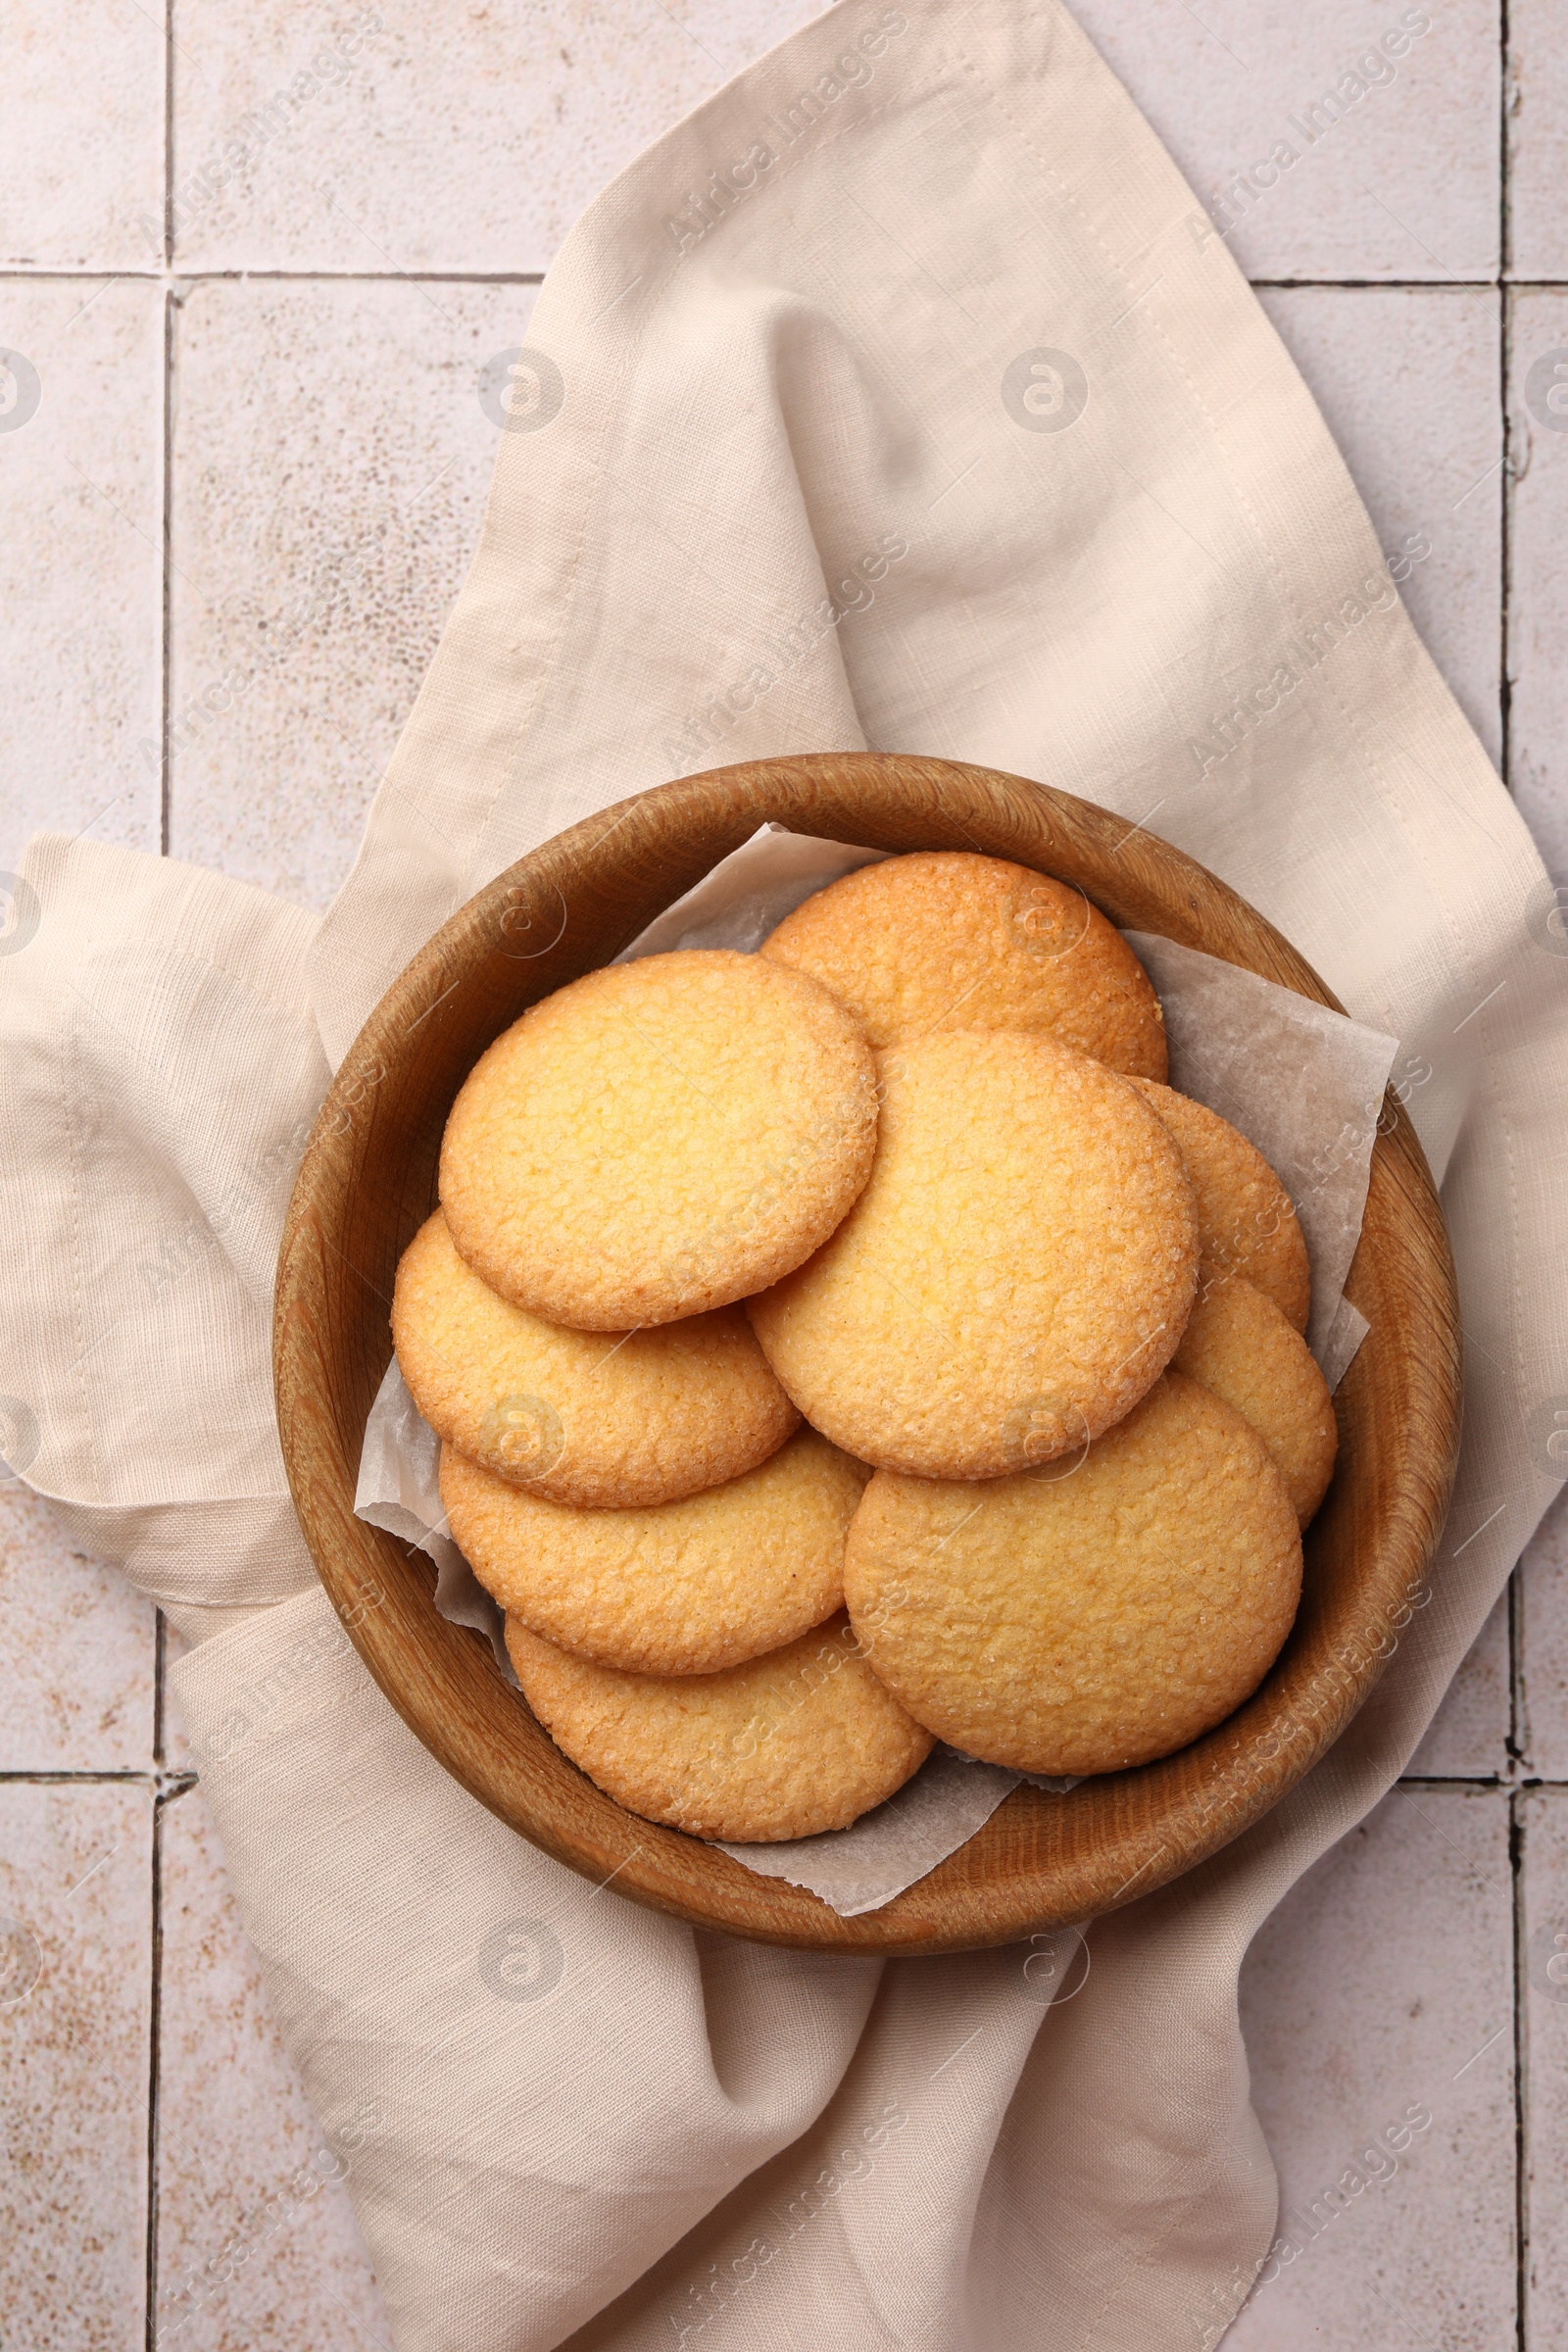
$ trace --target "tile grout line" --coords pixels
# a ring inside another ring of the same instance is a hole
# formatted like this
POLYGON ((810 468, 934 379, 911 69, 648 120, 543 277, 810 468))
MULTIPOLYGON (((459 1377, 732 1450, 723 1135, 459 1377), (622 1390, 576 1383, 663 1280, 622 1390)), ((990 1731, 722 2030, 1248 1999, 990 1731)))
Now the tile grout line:
POLYGON ((1527 2055, 1525 1988, 1522 1976, 1524 1949, 1524 1852, 1526 1827, 1522 1809, 1523 1791, 1515 1789, 1509 1796, 1509 1850, 1512 1884, 1510 1930, 1513 1982, 1512 2013, 1515 2196, 1514 2203, 1516 2328, 1517 2352, 1529 2352, 1529 2217, 1527 2055))
POLYGON ((160 810, 159 849, 161 857, 170 856, 172 806, 172 580, 173 394, 175 305, 172 287, 166 286, 164 297, 163 380, 163 425, 161 634, 159 759, 160 810))
POLYGON ((166 1678, 168 1622, 161 1607, 155 1609, 153 1750, 154 1764, 162 1778, 166 1762, 165 1690, 166 1678))
POLYGON ((1396 1788, 1429 1788, 1435 1789, 1455 1789, 1505 1794, 1544 1792, 1553 1796, 1568 1789, 1568 1781, 1543 1779, 1532 1776, 1516 1778, 1500 1774, 1489 1775, 1412 1773, 1401 1774, 1393 1786, 1396 1788))
POLYGON ((469 283, 481 285, 543 285, 545 271, 466 271, 459 270, 394 270, 380 271, 239 268, 182 269, 170 257, 162 268, 109 270, 62 266, 29 269, 0 268, 0 282, 36 283, 55 281, 73 282, 92 280, 191 285, 210 282, 364 283, 415 284, 469 283))
MULTIPOLYGON (((175 355, 173 287, 169 281, 173 248, 172 193, 174 176, 175 89, 174 0, 164 0, 164 239, 161 595, 160 618, 159 855, 168 858, 171 838, 172 456, 175 355)), ((155 1787, 152 1811, 150 1916, 151 1950, 146 2141, 147 2186, 144 2302, 144 2352, 157 2352, 160 2156, 159 2103, 162 2058, 162 1846, 164 1794, 155 1787)), ((164 1673, 166 1627, 161 1608, 155 1615, 153 1752, 161 1783, 164 1763, 164 1673)))
POLYGON ((1531 1777, 1522 1769, 1527 1765, 1529 1745, 1524 1665, 1526 1622, 1520 1564, 1516 1563, 1506 1587, 1509 1674, 1509 1722, 1505 1737, 1510 1774, 1515 1781, 1531 1777))
MULTIPOLYGON (((173 14, 175 0, 164 0, 164 163, 163 232, 164 331, 161 634, 159 756, 160 813, 160 856, 169 856, 171 825, 171 672, 173 365, 174 361, 172 289, 170 279, 173 249, 172 192, 174 172, 175 72, 173 14)), ((159 1735, 159 1723, 155 1714, 155 1743, 159 1735)), ((161 1653, 161 1611, 159 1644, 161 1653)))
MULTIPOLYGON (((1511 162, 1508 129, 1509 58, 1508 0, 1500 0, 1503 55, 1500 147, 1498 334, 1498 376, 1500 416, 1498 672, 1499 733, 1499 773, 1505 788, 1511 793, 1511 549, 1513 514, 1510 381, 1513 353, 1513 284, 1506 275, 1513 243, 1509 184, 1511 162)), ((1510 1679, 1518 1662, 1512 1642, 1514 1613, 1510 1603, 1510 1679)), ((1511 1701, 1517 1699, 1517 1690, 1511 1690, 1511 1701)))
MULTIPOLYGON (((1509 1795, 1509 1848, 1511 1879, 1510 1940, 1511 1945, 1514 2140, 1515 2327, 1517 2352, 1529 2352, 1528 2279, 1527 2083, 1522 1973, 1523 1835, 1520 1772, 1527 1758, 1524 1690, 1524 1611, 1520 1565, 1516 1560, 1507 1584, 1510 1769, 1515 1784, 1509 1795)), ((1512 484, 1510 404, 1512 298, 1506 281, 1498 291, 1499 466, 1498 769, 1505 791, 1512 796, 1510 669, 1512 484)), ((1502 72, 1499 253, 1504 270, 1510 234, 1507 125, 1509 50, 1507 0, 1501 0, 1502 72)))
POLYGON ((159 1790, 153 1799, 151 1913, 152 1965, 150 1983, 148 2088, 147 2097, 147 2223, 145 2276, 145 2352, 156 2352, 158 2338, 159 2109, 161 2068, 163 1922, 163 1817, 166 1806, 177 1792, 159 1790))
MULTIPOLYGON (((172 280, 181 285, 208 283, 451 284, 542 286, 547 271, 468 270, 436 268, 415 270, 389 270, 180 267, 171 258, 163 270, 138 269, 116 270, 68 267, 0 268, 0 282, 121 280, 158 286, 172 280)), ((1248 278, 1247 283, 1258 290, 1358 290, 1418 293, 1480 290, 1568 292, 1568 277, 1526 277, 1503 272, 1472 277, 1387 278, 1326 275, 1248 278)))
POLYGON ((1514 291, 1505 285, 1498 290, 1498 367, 1500 405, 1499 549, 1498 692, 1499 711, 1499 774, 1506 790, 1512 793, 1511 575, 1513 521, 1513 484, 1510 378, 1513 360, 1514 291))
MULTIPOLYGON (((1529 2352, 1528 2237, 1529 2228, 1527 2058, 1522 1972, 1525 1829, 1520 1774, 1526 1757, 1523 1676, 1524 1597, 1516 1561, 1506 1587, 1509 1676, 1509 1817, 1511 2006, 1514 2126, 1515 2339, 1517 2352, 1529 2352)), ((1497 271, 1497 377, 1499 404, 1498 554, 1498 661, 1499 776, 1511 794, 1511 684, 1510 673, 1512 476, 1510 412, 1513 303, 1510 280, 1513 260, 1510 114, 1512 75, 1511 0, 1498 0, 1499 104, 1497 129, 1498 214, 1497 271)))
POLYGON ((1498 0, 1499 96, 1498 140, 1499 204, 1498 275, 1505 282, 1509 279, 1513 259, 1511 201, 1511 178, 1510 95, 1512 83, 1511 0, 1498 0))
POLYGON ((1502 285, 1568 290, 1568 281, 1548 280, 1515 280, 1498 274, 1471 277, 1448 276, 1414 279, 1387 279, 1363 277, 1307 277, 1249 278, 1247 282, 1255 290, 1358 290, 1422 293, 1495 289, 1502 285))
POLYGON ((1399 1775, 1392 1787, 1398 1788, 1421 1788, 1437 1789, 1456 1789, 1480 1792, 1508 1794, 1512 1784, 1502 1775, 1475 1775, 1407 1772, 1399 1775))
POLYGON ((172 193, 174 174, 175 78, 175 50, 173 28, 174 0, 164 0, 164 180, 163 203, 164 262, 166 272, 172 264, 173 243, 173 218, 172 193))
POLYGON ((161 696, 159 745, 160 815, 160 856, 170 855, 172 807, 172 564, 174 323, 173 288, 170 281, 174 240, 172 193, 175 164, 175 48, 173 19, 175 0, 164 0, 164 287, 161 663, 161 696))

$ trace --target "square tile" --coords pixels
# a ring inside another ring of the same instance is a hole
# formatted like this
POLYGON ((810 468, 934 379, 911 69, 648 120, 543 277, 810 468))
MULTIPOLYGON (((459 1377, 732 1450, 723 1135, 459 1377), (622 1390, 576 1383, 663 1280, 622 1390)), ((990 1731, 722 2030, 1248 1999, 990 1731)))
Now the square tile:
POLYGON ((6 757, 0 780, 0 865, 13 871, 27 837, 41 826, 157 850, 160 830, 164 305, 160 288, 134 280, 9 279, 0 290, 0 518, 13 589, 0 637, 0 698, 6 712, 6 757))
POLYGON ((1518 1574, 1520 1584, 1522 1741, 1527 1775, 1546 1780, 1568 1782, 1568 1492, 1566 1488, 1546 1514, 1522 1558, 1518 1574))
POLYGON ((1568 278, 1568 220, 1564 218, 1563 189, 1568 164, 1568 57, 1558 0, 1509 0, 1510 62, 1508 119, 1511 274, 1520 278, 1568 278))
POLYGON ((1512 296, 1510 386, 1511 484, 1509 663, 1512 686, 1510 725, 1510 786, 1555 878, 1568 883, 1568 292, 1519 292, 1512 296))
POLYGON ((1511 1769, 1508 1742, 1511 1724, 1509 1600, 1505 1590, 1459 1667, 1433 1721, 1405 1770, 1408 1777, 1506 1780, 1511 1769))
POLYGON ((157 2326, 187 2352, 253 2352, 261 2344, 344 2352, 390 2346, 387 2323, 344 2187, 356 2149, 374 2129, 373 2112, 331 2119, 327 2135, 314 2118, 266 2007, 256 1958, 240 1928, 213 1829, 198 1788, 167 1803, 162 1818, 162 1984, 158 2180, 157 2326))
POLYGON ((1354 0, 1324 0, 1308 10, 1274 0, 1208 0, 1197 11, 1181 0, 1080 0, 1073 12, 1148 116, 1251 277, 1428 280, 1492 276, 1497 259, 1499 67, 1498 0, 1408 9, 1389 0, 1372 10, 1354 0), (1427 31, 1405 31, 1423 19, 1427 31))
POLYGON ((0 188, 0 268, 159 270, 163 260, 166 56, 164 0, 15 0, 6 23, 6 158, 0 188))
POLYGON ((173 453, 171 851, 303 903, 325 904, 357 851, 366 809, 412 705, 476 544, 498 435, 477 398, 478 371, 491 355, 522 340, 535 289, 432 283, 203 283, 186 292, 176 327, 180 394, 173 453))
POLYGON ((144 2352, 152 1932, 152 1794, 145 1786, 80 1783, 49 1786, 11 1784, 0 1788, 0 2037, 5 2081, 6 2229, 0 2232, 0 2299, 7 2342, 25 2352, 144 2352))
POLYGON ((1292 289, 1265 291, 1260 298, 1323 412, 1368 509, 1415 627, 1495 762, 1500 758, 1501 430, 1498 295, 1473 290, 1292 289))
POLYGON ((182 20, 175 65, 175 261, 186 269, 310 269, 371 274, 400 270, 529 273, 545 270, 578 214, 622 168, 723 82, 817 11, 801 0, 747 0, 727 10, 712 0, 633 0, 610 10, 585 9, 573 0, 461 0, 438 15, 363 6, 314 25, 285 0, 265 0, 241 13, 204 11, 182 20))
POLYGON ((1425 1788, 1394 1792, 1303 1877, 1261 1929, 1242 1969, 1241 2003, 1253 2096, 1281 2180, 1276 2247, 1224 2347, 1236 2352, 1363 2352, 1371 2344, 1493 2352, 1515 2342, 1512 1895, 1506 1793, 1425 1788))
POLYGON ((0 1478, 0 1653, 7 1661, 7 1690, 0 1716, 0 1772, 142 1770, 153 1768, 156 1663, 156 1612, 116 1570, 84 1553, 45 1504, 23 1485, 0 1478))

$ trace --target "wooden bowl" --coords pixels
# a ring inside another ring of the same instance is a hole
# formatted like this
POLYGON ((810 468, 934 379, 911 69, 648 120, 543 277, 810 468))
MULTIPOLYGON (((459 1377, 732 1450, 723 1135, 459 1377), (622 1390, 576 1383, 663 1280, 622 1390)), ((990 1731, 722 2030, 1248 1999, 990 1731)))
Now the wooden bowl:
POLYGON ((450 1103, 480 1052, 537 999, 609 959, 762 823, 887 850, 982 850, 1077 885, 1118 925, 1169 936, 1334 1006, 1333 995, 1278 932, 1208 871, 1125 819, 1035 783, 951 761, 852 753, 753 762, 670 783, 595 815, 524 858, 455 914, 409 965, 365 1025, 331 1088, 308 1147, 287 1214, 277 1279, 273 1355, 280 1435, 297 1511, 322 1582, 380 1688, 436 1759, 502 1821, 583 1875, 696 1925, 804 1949, 916 1953, 990 1946, 1093 1916, 1144 1895, 1215 1852, 1275 1804, 1333 1741, 1369 1691, 1421 1592, 1450 1492, 1460 1415, 1457 1303, 1446 1230, 1410 1122, 1389 1097, 1373 1155, 1365 1223, 1347 1290, 1372 1327, 1338 1393, 1339 1473, 1306 1541, 1303 1602, 1287 1645, 1257 1692, 1223 1725, 1168 1759, 1086 1782, 1063 1797, 1021 1786, 963 1847, 880 1910, 845 1920, 806 1890, 753 1873, 715 1847, 628 1814, 564 1758, 499 1673, 487 1642, 436 1614, 428 1558, 353 1515, 365 1420, 392 1353, 388 1310, 398 1255, 435 1203, 438 1150, 450 1103))

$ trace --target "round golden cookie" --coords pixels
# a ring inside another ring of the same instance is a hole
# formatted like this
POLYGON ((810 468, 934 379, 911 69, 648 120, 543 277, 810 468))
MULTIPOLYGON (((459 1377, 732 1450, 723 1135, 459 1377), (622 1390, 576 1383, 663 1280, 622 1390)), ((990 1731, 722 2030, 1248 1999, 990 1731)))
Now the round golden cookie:
POLYGON ((757 956, 726 951, 680 951, 592 972, 535 1005, 487 1049, 452 1106, 440 1153, 440 1198, 457 1250, 493 1290, 531 1312, 575 1328, 614 1331, 685 1317, 740 1298, 793 1269, 833 1231, 865 1183, 874 1150, 877 1118, 870 1051, 855 1018, 812 979, 757 956))
POLYGON ((1262 1438, 1285 1482, 1303 1530, 1317 1510, 1333 1475, 1338 1442, 1337 1424, 1328 1386, 1301 1337, 1269 1298, 1243 1276, 1205 1278, 1172 1364, 1176 1371, 1198 1381, 1240 1413, 1262 1438))
POLYGON ((621 1670, 667 1676, 707 1675, 779 1647, 841 1608, 844 1539, 868 1474, 811 1430, 804 1430, 760 1466, 705 1493, 646 1509, 582 1510, 520 1492, 444 1446, 439 1486, 450 1531, 480 1581, 509 1614, 557 1646, 621 1670))
POLYGON ((1169 1374, 1065 1476, 1024 1474, 984 1487, 876 1475, 851 1527, 844 1577, 851 1618, 880 1678, 919 1722, 967 1753, 1017 1769, 1054 1775, 1105 1773, 1167 1755, 1224 1719, 1256 1688, 1289 1632, 1300 1594, 1301 1549, 1295 1509, 1261 1440, 1238 1413, 1197 1383, 1169 1374))
POLYGON ((508 1618, 507 1645, 528 1704, 563 1751, 608 1794, 639 1816, 710 1839, 777 1842, 845 1827, 902 1788, 929 1753, 934 1740, 906 1712, 864 1662, 846 1617, 841 1615, 771 1653, 714 1675, 668 1679, 622 1673, 566 1654, 508 1618))
POLYGON ((440 1210, 429 1218, 402 1256, 394 1287, 392 1329, 403 1377, 421 1414, 445 1443, 497 1476, 557 1502, 595 1509, 668 1503, 737 1477, 773 1453, 798 1426, 799 1414, 770 1371, 739 1305, 619 1337, 555 1326, 500 1298, 459 1257, 440 1210))
POLYGON ((1117 931, 1080 891, 1003 858, 967 853, 917 853, 858 869, 802 904, 764 941, 760 954, 821 980, 858 1014, 875 1048, 938 1029, 1039 1029, 1124 1071, 1163 1081, 1168 1067, 1162 1010, 1149 976, 1117 931))
POLYGON ((1131 1087, 1102 1064, 1037 1033, 971 1031, 919 1038, 881 1056, 882 1127, 872 1179, 843 1226, 807 1265, 747 1306, 770 1365, 808 1419, 847 1451, 877 1466, 926 1477, 994 1478, 1080 1446, 1125 1414, 1162 1371, 1184 1329, 1197 1283, 1197 1228, 1191 1189, 1169 1132, 1131 1087))
POLYGON ((1206 1269, 1225 1275, 1240 1273, 1269 1297, 1298 1332, 1305 1330, 1310 1306, 1310 1268, 1304 1240, 1292 1199, 1261 1153, 1225 1119, 1196 1101, 1164 1086, 1134 1080, 1177 1139, 1197 1199, 1200 1249, 1206 1269))

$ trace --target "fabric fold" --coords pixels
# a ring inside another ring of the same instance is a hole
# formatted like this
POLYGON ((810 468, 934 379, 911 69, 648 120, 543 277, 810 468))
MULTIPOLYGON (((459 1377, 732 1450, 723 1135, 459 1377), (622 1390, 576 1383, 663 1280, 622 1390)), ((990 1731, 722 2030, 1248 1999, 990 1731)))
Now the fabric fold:
POLYGON ((0 1326, 0 1388, 26 1430, 26 1457, 12 1462, 97 1552, 118 1561, 148 1595, 175 1607, 274 1602, 316 1581, 292 1509, 270 1403, 270 1303, 281 1216, 328 1075, 302 979, 318 917, 216 874, 108 846, 41 835, 30 845, 21 877, 38 911, 26 945, 0 960, 0 1134, 5 1140, 0 1227, 10 1307, 0 1326))
POLYGON ((555 2343, 700 2219, 741 2176, 797 2138, 830 2097, 853 2053, 880 1973, 877 1963, 790 1955, 709 1938, 595 1886, 515 1838, 444 1773, 376 1690, 319 1587, 208 1641, 173 1667, 172 1680, 273 2012, 302 2075, 334 2165, 375 2245, 377 2278, 400 2344, 555 2343))

